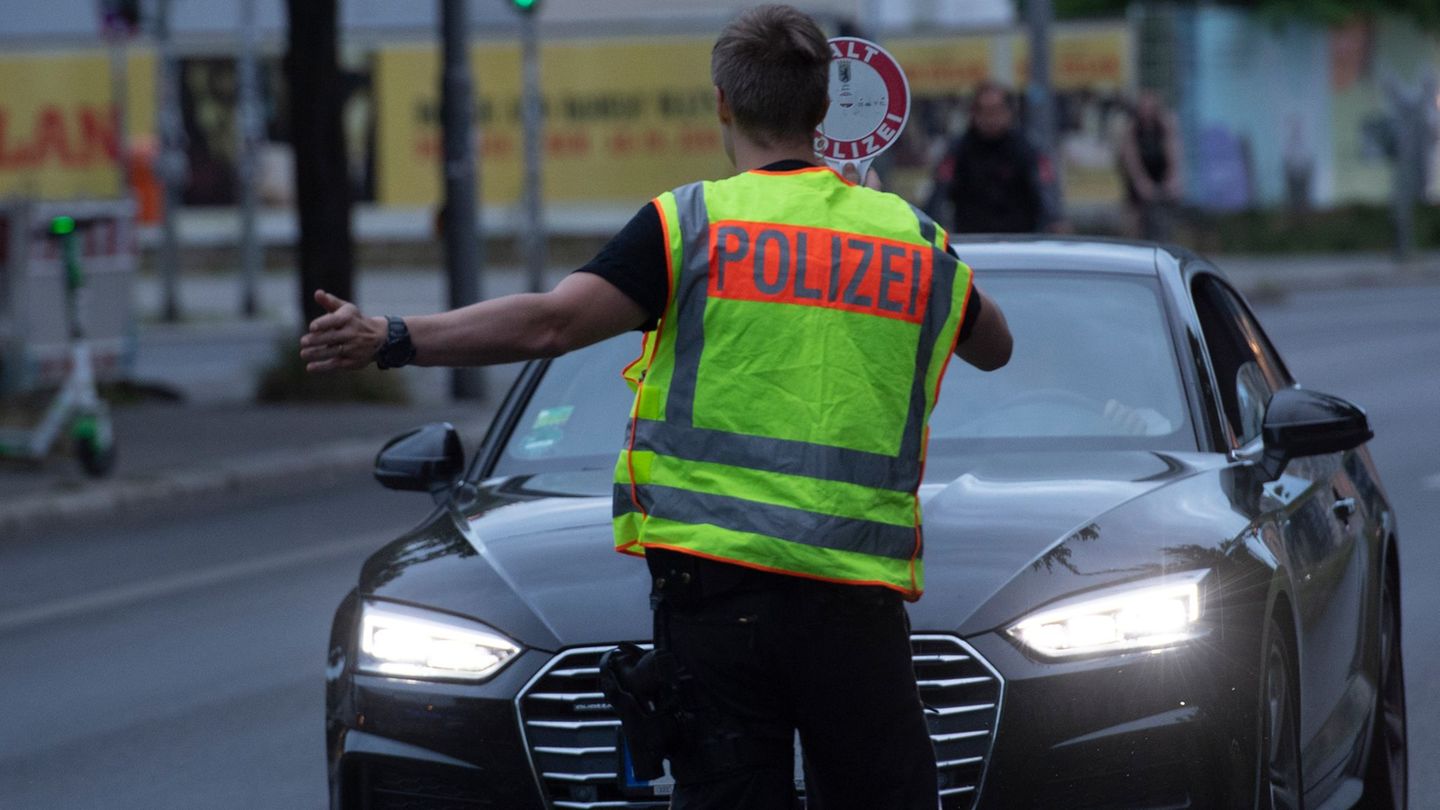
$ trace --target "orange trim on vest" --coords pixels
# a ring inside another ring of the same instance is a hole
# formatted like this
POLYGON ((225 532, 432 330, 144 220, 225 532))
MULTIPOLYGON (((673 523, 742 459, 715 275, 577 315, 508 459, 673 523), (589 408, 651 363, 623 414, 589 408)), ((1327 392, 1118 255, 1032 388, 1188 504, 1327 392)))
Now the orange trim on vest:
POLYGON ((621 373, 622 379, 626 379, 630 371, 645 358, 649 345, 650 333, 647 332, 642 335, 642 345, 640 355, 634 360, 622 368, 621 373))
MULTIPOLYGON (((918 493, 915 502, 916 538, 916 550, 910 559, 909 570, 912 590, 916 587, 915 564, 923 549, 923 531, 921 525, 921 508, 918 493)), ((941 387, 950 362, 953 357, 959 341, 959 329, 957 329, 942 363, 939 375, 936 381, 936 390, 930 405, 932 410, 938 402, 941 387)), ((920 460, 920 475, 919 480, 923 482, 925 468, 928 458, 930 427, 927 421, 921 446, 923 448, 920 460)), ((959 323, 964 323, 964 316, 974 290, 973 273, 967 277, 967 287, 958 315, 959 323)))
POLYGON ((842 182, 848 186, 856 186, 857 184, 849 180, 829 166, 810 166, 804 168, 780 171, 757 169, 749 170, 746 174, 753 174, 769 176, 783 176, 797 174, 809 173, 819 171, 827 171, 833 174, 842 182))
MULTIPOLYGON (((637 384, 635 412, 632 416, 630 439, 626 455, 627 469, 629 477, 632 502, 643 517, 648 519, 648 513, 639 501, 634 466, 634 446, 639 414, 639 407, 642 400, 643 388, 654 360, 654 353, 651 353, 644 372, 637 384)), ((673 253, 670 247, 670 225, 667 221, 664 210, 657 197, 651 204, 655 206, 661 226, 665 245, 667 290, 666 305, 667 311, 673 294, 673 253)), ((657 345, 662 335, 666 320, 663 311, 654 334, 657 345)), ((650 340, 647 333, 646 344, 650 340)))
POLYGON ((933 248, 925 246, 822 228, 728 220, 713 223, 710 229, 708 296, 715 298, 822 307, 900 320, 917 324, 925 319, 934 269, 933 248))

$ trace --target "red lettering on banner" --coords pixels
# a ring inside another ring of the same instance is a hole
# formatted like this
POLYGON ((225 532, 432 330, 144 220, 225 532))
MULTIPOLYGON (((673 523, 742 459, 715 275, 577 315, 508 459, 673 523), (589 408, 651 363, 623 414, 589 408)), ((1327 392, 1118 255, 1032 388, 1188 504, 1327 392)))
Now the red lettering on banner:
POLYGON ((631 133, 621 131, 612 135, 609 141, 609 150, 611 154, 618 156, 625 156, 634 151, 636 146, 634 137, 631 133))
POLYGON ((933 268, 932 250, 924 246, 824 229, 731 220, 716 223, 711 226, 709 295, 718 298, 822 307, 920 323, 928 304, 933 268))
POLYGON ((585 156, 590 150, 590 142, 588 134, 583 132, 567 132, 565 133, 553 133, 546 137, 546 151, 552 157, 561 158, 585 156))
POLYGON ((516 151, 516 140, 509 135, 497 133, 485 133, 480 139, 480 153, 482 157, 497 158, 504 158, 513 157, 516 151))
POLYGON ((83 107, 79 112, 80 136, 84 159, 93 160, 96 156, 112 161, 118 158, 118 142, 117 138, 118 122, 116 115, 109 111, 83 107))
POLYGON ((69 110, 56 105, 46 105, 37 110, 30 133, 15 132, 15 119, 9 110, 0 108, 0 169, 32 169, 41 167, 48 163, 57 164, 65 168, 87 168, 92 166, 113 164, 118 156, 117 122, 113 111, 105 107, 79 107, 69 110))
POLYGON ((65 122, 61 111, 58 107, 48 106, 41 109, 37 118, 35 140, 32 149, 32 159, 42 164, 52 153, 63 166, 70 167, 79 162, 71 151, 65 128, 65 122))

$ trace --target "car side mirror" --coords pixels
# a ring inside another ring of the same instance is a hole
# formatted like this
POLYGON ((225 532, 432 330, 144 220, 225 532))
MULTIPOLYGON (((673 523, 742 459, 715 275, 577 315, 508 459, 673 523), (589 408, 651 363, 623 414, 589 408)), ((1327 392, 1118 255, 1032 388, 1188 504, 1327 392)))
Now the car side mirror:
POLYGON ((375 478, 385 487, 398 490, 440 492, 447 488, 462 474, 464 466, 464 453, 461 440, 455 428, 450 423, 431 423, 403 434, 389 441, 376 456, 374 467, 375 478))
POLYGON ((1288 462, 1294 458, 1341 452, 1355 448, 1374 437, 1363 409, 1339 397, 1298 388, 1277 391, 1267 406, 1262 425, 1264 453, 1260 464, 1269 481, 1278 478, 1288 462))

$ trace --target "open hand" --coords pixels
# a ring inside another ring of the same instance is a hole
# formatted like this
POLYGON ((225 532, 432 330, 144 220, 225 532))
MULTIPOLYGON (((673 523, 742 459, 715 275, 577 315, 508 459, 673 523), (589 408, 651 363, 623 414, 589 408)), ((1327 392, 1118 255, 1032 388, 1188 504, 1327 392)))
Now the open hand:
POLYGON ((318 289, 314 293, 315 300, 328 312, 310 322, 308 332, 300 338, 300 356, 309 372, 319 372, 360 369, 372 362, 375 353, 384 343, 388 329, 384 317, 364 317, 356 305, 318 289))

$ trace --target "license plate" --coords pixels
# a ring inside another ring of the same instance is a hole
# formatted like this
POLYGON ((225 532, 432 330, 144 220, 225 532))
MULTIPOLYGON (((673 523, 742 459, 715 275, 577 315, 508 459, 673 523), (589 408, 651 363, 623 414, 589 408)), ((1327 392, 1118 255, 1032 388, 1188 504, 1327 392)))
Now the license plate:
MULTIPOLYGON (((656 796, 668 796, 673 793, 675 782, 670 770, 670 764, 668 758, 663 762, 664 772, 661 776, 653 780, 638 779, 634 772, 633 759, 622 734, 619 746, 621 755, 619 781, 625 795, 629 797, 656 796)), ((803 755, 799 736, 797 731, 793 745, 793 778, 796 791, 803 794, 805 787, 803 755)))

